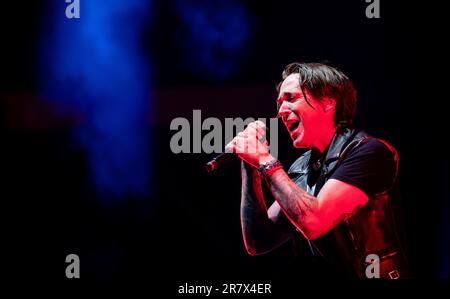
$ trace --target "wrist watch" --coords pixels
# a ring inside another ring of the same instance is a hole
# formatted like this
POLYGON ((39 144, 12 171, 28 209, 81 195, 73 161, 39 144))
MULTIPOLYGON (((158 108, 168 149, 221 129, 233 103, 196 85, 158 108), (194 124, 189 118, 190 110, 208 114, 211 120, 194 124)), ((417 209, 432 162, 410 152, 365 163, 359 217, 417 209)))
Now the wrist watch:
POLYGON ((261 164, 260 165, 258 168, 259 173, 260 172, 263 177, 269 177, 277 170, 283 167, 280 161, 276 159, 273 159, 261 164))

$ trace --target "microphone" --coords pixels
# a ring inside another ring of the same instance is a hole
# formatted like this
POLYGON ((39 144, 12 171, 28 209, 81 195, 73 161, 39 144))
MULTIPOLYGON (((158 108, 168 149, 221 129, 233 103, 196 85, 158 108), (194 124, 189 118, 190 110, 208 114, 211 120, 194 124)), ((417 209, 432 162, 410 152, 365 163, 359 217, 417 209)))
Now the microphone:
POLYGON ((208 173, 210 173, 219 168, 220 168, 234 160, 235 160, 239 157, 234 153, 231 153, 225 152, 220 154, 215 157, 205 165, 205 168, 208 173))
MULTIPOLYGON (((224 166, 228 164, 232 161, 237 159, 238 157, 239 156, 235 153, 226 152, 219 154, 210 161, 205 165, 205 169, 208 173, 212 173, 215 170, 224 166)), ((261 139, 264 139, 269 133, 269 129, 270 128, 266 127, 266 135, 261 139)))

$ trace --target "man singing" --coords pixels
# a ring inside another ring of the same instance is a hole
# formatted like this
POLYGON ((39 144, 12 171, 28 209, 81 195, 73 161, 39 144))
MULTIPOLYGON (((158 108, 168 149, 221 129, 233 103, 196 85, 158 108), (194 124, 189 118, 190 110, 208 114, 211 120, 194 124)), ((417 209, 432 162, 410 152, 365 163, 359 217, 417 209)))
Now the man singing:
POLYGON ((306 238, 311 253, 344 268, 354 277, 365 278, 368 266, 379 266, 380 278, 394 279, 406 277, 404 255, 398 239, 392 206, 395 192, 398 169, 397 151, 386 142, 354 129, 353 122, 356 110, 356 91, 347 76, 335 67, 318 63, 292 63, 284 69, 278 95, 278 113, 290 135, 295 148, 309 149, 293 163, 286 173, 281 163, 269 153, 267 141, 261 141, 265 135, 265 124, 259 121, 251 123, 227 145, 227 149, 236 152, 242 161, 242 183, 241 216, 242 229, 245 246, 250 255, 262 254, 270 251, 292 238, 306 238), (263 184, 267 185, 275 199, 269 208, 263 190, 263 184))

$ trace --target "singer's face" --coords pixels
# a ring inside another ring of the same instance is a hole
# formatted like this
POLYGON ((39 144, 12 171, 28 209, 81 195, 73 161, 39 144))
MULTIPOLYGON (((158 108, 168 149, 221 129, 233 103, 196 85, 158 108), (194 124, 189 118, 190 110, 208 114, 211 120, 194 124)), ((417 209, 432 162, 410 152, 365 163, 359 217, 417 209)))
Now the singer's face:
POLYGON ((299 74, 295 73, 288 76, 282 83, 278 97, 279 114, 289 133, 293 141, 294 148, 313 148, 317 145, 314 143, 321 139, 321 135, 325 130, 324 125, 329 123, 329 115, 325 115, 320 103, 313 98, 306 88, 303 94, 299 84, 299 74), (304 99, 305 95, 310 103, 304 99))

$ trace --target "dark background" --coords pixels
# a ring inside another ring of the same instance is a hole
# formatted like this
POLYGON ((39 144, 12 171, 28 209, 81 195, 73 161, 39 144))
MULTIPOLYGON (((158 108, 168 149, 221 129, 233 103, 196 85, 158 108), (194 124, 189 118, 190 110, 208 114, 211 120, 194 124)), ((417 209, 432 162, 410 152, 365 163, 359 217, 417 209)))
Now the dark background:
MULTIPOLYGON (((8 1, 2 5, 1 103, 2 123, 2 219, 8 253, 3 258, 12 265, 9 277, 20 281, 27 278, 65 280, 65 256, 71 252, 80 255, 82 280, 147 280, 155 287, 168 285, 174 288, 179 283, 199 281, 271 281, 285 288, 294 288, 285 280, 301 283, 334 278, 332 273, 325 273, 319 262, 296 259, 288 256, 287 245, 267 256, 248 257, 243 246, 239 218, 240 177, 238 162, 211 177, 203 171, 203 166, 212 156, 204 154, 173 154, 168 144, 173 133, 169 128, 170 121, 179 115, 191 119, 193 109, 202 109, 202 117, 273 117, 275 109, 275 87, 285 64, 295 61, 329 61, 349 75, 358 90, 358 123, 369 132, 390 142, 400 151, 400 180, 410 258, 418 279, 426 281, 448 279, 448 158, 439 143, 443 137, 438 102, 430 98, 424 79, 427 75, 428 62, 434 58, 423 53, 420 48, 427 45, 424 8, 410 2, 393 4, 389 1, 381 1, 381 19, 366 19, 364 12, 367 4, 363 1, 266 1, 237 2, 245 7, 252 25, 247 44, 233 57, 226 57, 227 53, 215 53, 226 61, 240 65, 227 75, 210 75, 207 71, 195 72, 195 67, 182 63, 193 59, 181 45, 177 31, 182 25, 172 2, 154 2, 152 20, 142 38, 142 48, 153 57, 150 97, 152 110, 147 120, 151 177, 148 182, 150 191, 145 195, 127 195, 111 199, 97 191, 92 181, 85 150, 71 135, 83 120, 69 113, 61 115, 53 111, 51 103, 43 101, 39 83, 43 76, 36 59, 43 28, 43 19, 51 17, 48 1, 33 1, 29 3, 8 1)), ((291 148, 289 139, 280 123, 280 159, 286 167, 300 154, 291 148)))

